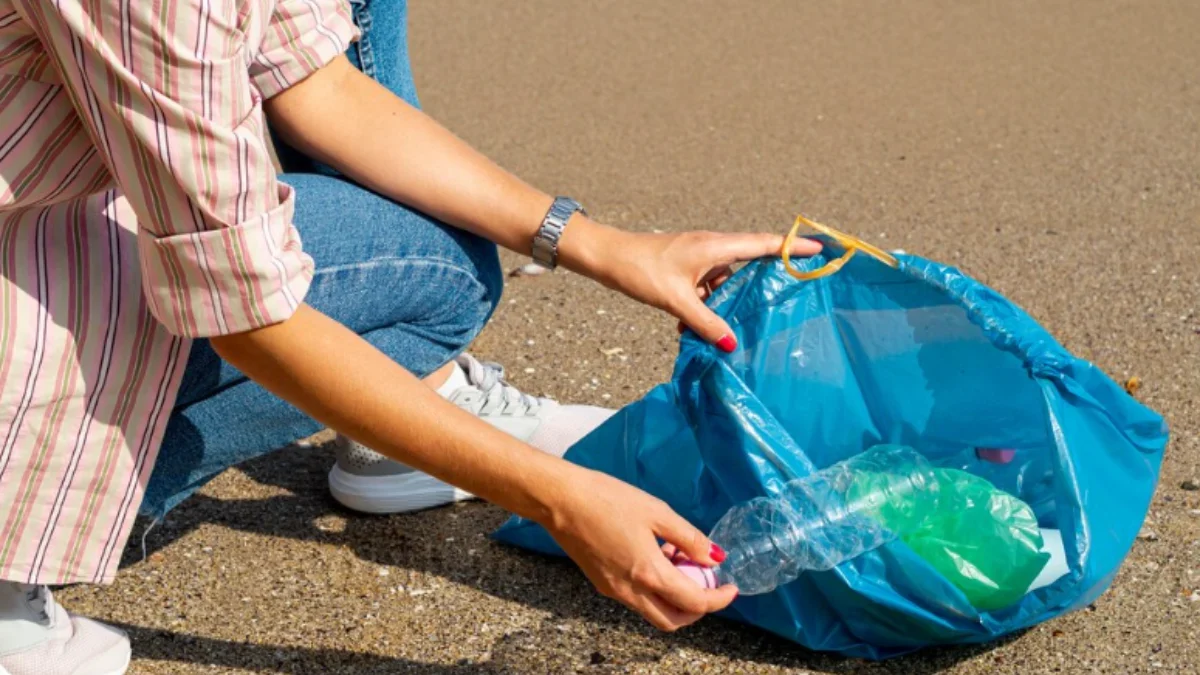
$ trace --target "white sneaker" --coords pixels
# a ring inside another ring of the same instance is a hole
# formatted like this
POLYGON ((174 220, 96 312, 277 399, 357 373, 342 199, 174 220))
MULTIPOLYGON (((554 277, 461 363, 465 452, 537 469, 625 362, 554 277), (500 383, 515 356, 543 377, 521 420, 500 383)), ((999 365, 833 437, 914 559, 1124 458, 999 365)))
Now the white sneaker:
MULTIPOLYGON (((503 368, 497 364, 481 362, 465 353, 456 359, 458 367, 438 392, 456 405, 546 453, 561 456, 573 445, 610 417, 614 411, 591 406, 561 405, 551 400, 527 396, 505 381, 503 368)), ((474 498, 472 494, 386 457, 339 434, 335 442, 337 462, 329 474, 329 487, 335 499, 348 508, 365 513, 386 514, 409 512, 474 498)))
POLYGON ((0 673, 8 675, 124 675, 131 658, 130 640, 123 632, 93 620, 71 615, 58 605, 47 587, 0 581, 0 673))

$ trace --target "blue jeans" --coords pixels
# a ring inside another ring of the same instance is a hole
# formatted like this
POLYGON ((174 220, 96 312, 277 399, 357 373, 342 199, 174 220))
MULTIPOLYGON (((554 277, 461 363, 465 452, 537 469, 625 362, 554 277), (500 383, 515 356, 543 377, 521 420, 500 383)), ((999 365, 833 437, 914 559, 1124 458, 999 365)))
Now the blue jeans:
MULTIPOLYGON (((296 190, 295 221, 305 249, 315 260, 316 270, 306 303, 350 328, 411 372, 423 378, 464 350, 481 331, 498 303, 504 282, 495 244, 432 219, 371 192, 277 142, 278 153, 285 172, 280 178, 296 190)), ((252 381, 218 357, 206 339, 193 344, 176 403, 140 512, 160 518, 226 468, 289 445, 319 431, 322 425, 252 381)), ((405 0, 352 0, 354 15, 363 36, 346 54, 357 67, 414 105, 418 104, 407 55, 405 0)))

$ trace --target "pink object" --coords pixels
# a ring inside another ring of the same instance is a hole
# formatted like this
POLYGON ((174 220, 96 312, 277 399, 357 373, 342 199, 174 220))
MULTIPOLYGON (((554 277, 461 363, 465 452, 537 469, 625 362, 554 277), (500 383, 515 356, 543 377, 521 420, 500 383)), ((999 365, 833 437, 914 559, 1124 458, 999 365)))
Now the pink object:
POLYGON ((990 462, 1000 464, 1007 464, 1013 461, 1015 454, 1015 450, 1011 449, 981 448, 976 448, 976 454, 979 459, 990 462))
POLYGON ((677 560, 673 563, 684 575, 691 579, 700 586, 707 589, 715 589, 720 585, 712 568, 705 567, 689 560, 677 560))

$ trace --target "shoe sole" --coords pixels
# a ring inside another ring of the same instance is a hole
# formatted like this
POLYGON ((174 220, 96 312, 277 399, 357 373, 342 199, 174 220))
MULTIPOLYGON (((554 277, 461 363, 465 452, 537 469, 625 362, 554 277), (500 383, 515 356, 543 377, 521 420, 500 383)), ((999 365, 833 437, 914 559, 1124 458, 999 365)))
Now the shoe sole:
POLYGON ((455 487, 428 474, 416 471, 392 476, 361 476, 349 473, 335 465, 330 471, 328 479, 330 491, 336 501, 349 509, 364 513, 381 515, 413 512, 476 498, 473 494, 455 487))

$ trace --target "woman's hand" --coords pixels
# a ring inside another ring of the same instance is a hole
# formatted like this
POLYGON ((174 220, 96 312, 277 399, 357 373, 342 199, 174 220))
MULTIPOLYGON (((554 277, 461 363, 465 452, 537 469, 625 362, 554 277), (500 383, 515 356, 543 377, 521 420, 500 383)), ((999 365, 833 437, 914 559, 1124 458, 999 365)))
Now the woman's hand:
POLYGON ((719 563, 707 538, 663 503, 628 484, 539 451, 447 401, 362 338, 305 304, 288 320, 265 328, 211 339, 218 354, 261 385, 332 428, 338 429, 389 457, 469 491, 518 515, 542 523, 603 593, 628 605, 664 630, 675 630, 729 604, 737 592, 732 588, 705 591, 675 568, 659 549, 659 538, 682 549, 692 560, 708 565, 719 563))
POLYGON ((737 597, 737 590, 731 584, 717 589, 704 589, 675 568, 659 546, 660 539, 684 552, 691 559, 708 566, 717 564, 726 557, 706 536, 673 511, 663 502, 622 481, 595 471, 580 469, 569 481, 570 489, 559 494, 559 501, 545 524, 550 533, 602 594, 619 601, 640 614, 661 630, 673 631, 693 623, 706 614, 723 609, 737 597))
MULTIPOLYGON (((730 353, 737 347, 730 326, 704 304, 711 292, 730 277, 733 264, 780 253, 784 238, 774 234, 728 234, 705 232, 650 234, 630 233, 600 225, 576 213, 565 230, 559 246, 560 261, 569 268, 586 275, 637 300, 670 313, 707 341, 730 353)), ((821 251, 820 243, 798 237, 789 253, 795 256, 809 256, 821 251)))

